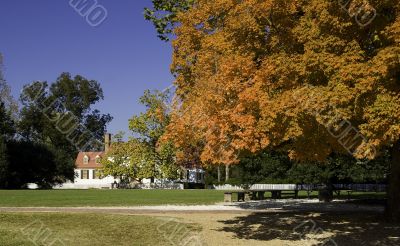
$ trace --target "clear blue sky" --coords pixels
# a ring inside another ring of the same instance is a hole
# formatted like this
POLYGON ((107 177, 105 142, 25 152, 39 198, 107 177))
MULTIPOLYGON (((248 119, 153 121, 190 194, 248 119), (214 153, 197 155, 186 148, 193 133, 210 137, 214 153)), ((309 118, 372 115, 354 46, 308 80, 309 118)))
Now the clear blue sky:
POLYGON ((164 89, 172 83, 173 79, 169 71, 171 60, 171 45, 158 39, 151 23, 144 20, 142 12, 145 6, 151 6, 150 0, 97 0, 108 12, 108 17, 100 26, 92 27, 69 4, 69 0, 0 0, 0 51, 4 57, 5 78, 12 88, 14 97, 18 97, 22 86, 36 80, 52 82, 63 72, 69 72, 73 75, 79 74, 89 79, 94 79, 101 83, 105 96, 105 100, 95 106, 104 113, 109 113, 115 118, 109 126, 109 131, 115 133, 120 130, 128 131, 128 119, 144 109, 138 104, 138 100, 145 89, 164 89))

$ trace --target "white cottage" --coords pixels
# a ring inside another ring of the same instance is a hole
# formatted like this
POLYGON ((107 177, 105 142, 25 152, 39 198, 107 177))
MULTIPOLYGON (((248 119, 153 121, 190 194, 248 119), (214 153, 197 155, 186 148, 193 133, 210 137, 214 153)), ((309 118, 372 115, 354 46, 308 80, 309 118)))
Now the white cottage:
MULTIPOLYGON (((68 182, 55 187, 57 189, 89 189, 94 188, 98 189, 107 188, 111 188, 113 183, 120 183, 119 178, 115 178, 111 176, 100 178, 100 172, 102 167, 101 163, 101 159, 111 146, 111 134, 106 134, 104 143, 105 147, 103 152, 79 152, 75 162, 75 178, 74 182, 68 182)), ((184 183, 188 184, 188 188, 196 187, 204 185, 204 170, 189 164, 187 167, 182 169, 181 179, 173 181, 161 180, 154 180, 155 184, 162 184, 171 183, 171 187, 182 188, 184 187, 184 183)), ((143 179, 143 187, 152 187, 151 183, 151 179, 143 179)))
POLYGON ((106 188, 110 188, 112 183, 116 182, 119 183, 119 179, 110 176, 102 178, 100 178, 100 171, 102 167, 100 162, 103 155, 109 150, 111 143, 111 134, 105 134, 105 147, 103 152, 79 152, 75 162, 75 178, 74 182, 68 182, 59 186, 55 187, 61 189, 75 189, 106 188))

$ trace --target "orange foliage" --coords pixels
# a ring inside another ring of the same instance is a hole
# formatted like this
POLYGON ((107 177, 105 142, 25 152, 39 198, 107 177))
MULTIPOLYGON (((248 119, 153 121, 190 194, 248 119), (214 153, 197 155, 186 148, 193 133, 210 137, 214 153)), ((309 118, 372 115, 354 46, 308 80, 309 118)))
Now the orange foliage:
POLYGON ((351 146, 353 155, 362 158, 373 158, 380 149, 397 141, 400 136, 400 7, 399 0, 376 0, 368 2, 379 14, 367 27, 360 26, 338 1, 324 0, 294 0, 290 1, 272 0, 212 0, 198 0, 193 8, 179 16, 181 25, 175 30, 177 37, 173 42, 174 51, 172 69, 176 76, 177 93, 182 103, 173 111, 171 122, 164 138, 171 139, 181 151, 178 157, 195 159, 204 163, 223 164, 236 164, 241 153, 253 153, 268 148, 278 148, 286 151, 294 159, 324 160, 331 152, 348 152, 343 143, 349 141, 335 135, 346 122, 361 132, 348 133, 347 139, 362 134, 362 140, 351 146))

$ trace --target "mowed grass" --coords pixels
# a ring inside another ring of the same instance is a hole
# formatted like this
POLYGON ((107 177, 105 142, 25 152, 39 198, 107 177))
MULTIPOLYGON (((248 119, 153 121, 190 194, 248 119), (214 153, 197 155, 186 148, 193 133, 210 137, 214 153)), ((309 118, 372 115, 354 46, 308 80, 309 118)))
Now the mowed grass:
POLYGON ((0 245, 4 246, 35 245, 78 245, 82 246, 89 245, 176 245, 184 240, 190 241, 197 231, 202 229, 196 224, 188 224, 181 220, 157 217, 124 215, 88 214, 46 213, 38 213, 34 214, 26 213, 0 213, 0 245))
MULTIPOLYGON (((0 190, 0 207, 75 207, 128 206, 161 205, 205 205, 214 204, 219 202, 223 202, 224 191, 208 190, 0 190)), ((340 196, 335 195, 335 199, 342 199, 344 200, 348 198, 354 199, 385 199, 385 193, 353 193, 348 197, 347 192, 342 192, 340 196)), ((302 190, 299 194, 299 198, 307 198, 307 193, 302 190)), ((313 192, 309 198, 318 198, 318 192, 313 192)), ((265 198, 268 199, 271 197, 271 193, 266 191, 265 198)), ((293 195, 284 195, 283 198, 293 198, 293 195)), ((233 199, 236 199, 236 194, 233 199)))
POLYGON ((91 206, 95 207, 104 206, 129 206, 152 205, 202 205, 213 204, 223 201, 223 191, 207 190, 0 190, 0 207, 66 207, 91 206))

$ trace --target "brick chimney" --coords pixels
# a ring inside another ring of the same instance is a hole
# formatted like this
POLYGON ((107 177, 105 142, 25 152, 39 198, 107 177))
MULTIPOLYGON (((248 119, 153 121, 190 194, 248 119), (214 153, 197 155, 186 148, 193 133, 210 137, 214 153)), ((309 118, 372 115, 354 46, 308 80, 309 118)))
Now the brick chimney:
POLYGON ((112 135, 108 133, 105 134, 104 143, 104 151, 106 154, 109 150, 112 142, 112 135))

